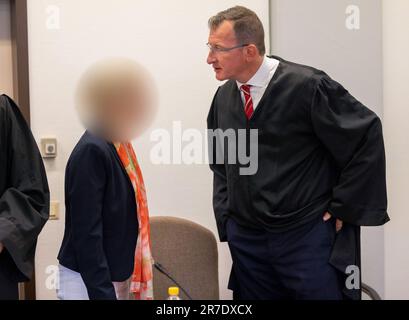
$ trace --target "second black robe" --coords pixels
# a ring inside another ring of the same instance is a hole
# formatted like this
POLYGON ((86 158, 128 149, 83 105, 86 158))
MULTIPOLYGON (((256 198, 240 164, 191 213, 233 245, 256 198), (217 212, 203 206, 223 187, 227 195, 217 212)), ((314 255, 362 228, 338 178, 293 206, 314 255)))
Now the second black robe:
POLYGON ((16 283, 27 281, 32 277, 34 265, 34 258, 37 240, 38 236, 49 216, 49 190, 44 165, 34 138, 17 105, 7 96, 1 94, 0 99, 0 240, 6 248, 1 254, 1 263, 0 270, 7 275, 7 279, 16 283))

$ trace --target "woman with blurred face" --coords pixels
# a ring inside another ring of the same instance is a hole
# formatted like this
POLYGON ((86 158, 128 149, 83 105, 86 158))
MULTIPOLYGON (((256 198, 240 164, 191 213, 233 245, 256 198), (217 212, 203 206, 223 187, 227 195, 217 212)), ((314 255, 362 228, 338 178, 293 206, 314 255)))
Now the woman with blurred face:
POLYGON ((66 217, 65 232, 58 258, 60 263, 59 287, 57 291, 58 297, 63 300, 108 299, 128 299, 131 293, 137 299, 153 299, 152 278, 152 261, 150 241, 149 215, 143 177, 134 151, 130 141, 143 132, 152 120, 154 100, 150 86, 151 81, 146 71, 133 61, 126 59, 110 59, 98 63, 87 70, 80 80, 77 91, 76 102, 80 117, 87 129, 74 149, 67 164, 65 186, 66 217))

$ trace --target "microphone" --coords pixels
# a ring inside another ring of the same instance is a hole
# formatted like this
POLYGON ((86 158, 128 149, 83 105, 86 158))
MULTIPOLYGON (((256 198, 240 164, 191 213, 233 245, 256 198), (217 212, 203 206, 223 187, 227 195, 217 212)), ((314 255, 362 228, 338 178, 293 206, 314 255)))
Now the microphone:
POLYGON ((187 296, 189 300, 193 300, 192 298, 182 286, 172 277, 169 273, 160 263, 156 262, 154 262, 154 266, 158 271, 164 275, 169 279, 182 290, 183 293, 187 296))

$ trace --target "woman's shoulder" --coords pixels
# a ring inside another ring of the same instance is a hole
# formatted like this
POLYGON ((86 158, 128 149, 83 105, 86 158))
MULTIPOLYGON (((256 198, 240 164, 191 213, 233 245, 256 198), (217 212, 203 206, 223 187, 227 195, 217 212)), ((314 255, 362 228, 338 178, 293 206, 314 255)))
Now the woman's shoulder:
POLYGON ((110 158, 111 154, 111 147, 109 142, 98 136, 93 134, 88 131, 86 131, 82 136, 75 147, 71 155, 70 159, 72 160, 78 158, 85 160, 84 158, 99 158, 100 160, 104 158, 110 158))

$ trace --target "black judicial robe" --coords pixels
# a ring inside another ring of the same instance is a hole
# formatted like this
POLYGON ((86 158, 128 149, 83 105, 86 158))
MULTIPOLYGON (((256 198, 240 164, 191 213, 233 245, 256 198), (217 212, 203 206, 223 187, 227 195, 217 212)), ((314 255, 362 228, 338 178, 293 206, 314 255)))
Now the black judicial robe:
POLYGON ((32 276, 35 251, 38 236, 49 216, 49 190, 44 166, 38 148, 30 130, 16 104, 7 95, 0 95, 0 240, 6 248, 0 256, 2 256, 0 270, 7 273, 15 282, 23 282, 29 280, 32 276))
MULTIPOLYGON (((381 122, 377 115, 359 102, 344 88, 322 71, 290 62, 273 55, 280 63, 251 119, 247 120, 239 91, 235 81, 228 81, 218 89, 211 106, 207 121, 209 130, 244 130, 258 129, 258 171, 253 175, 240 175, 241 163, 229 164, 227 156, 228 151, 227 140, 219 137, 209 142, 211 168, 214 173, 214 184, 213 205, 221 241, 226 241, 225 222, 231 217, 242 226, 276 232, 284 231, 311 221, 328 211, 335 217, 344 221, 344 227, 337 235, 329 262, 345 276, 346 268, 351 265, 360 266, 360 226, 379 226, 388 222, 385 170, 385 156, 381 122), (224 164, 216 161, 216 152, 224 145, 224 164)), ((361 291, 344 289, 345 297, 360 300, 361 291)), ((249 138, 245 142, 249 151, 249 138)))

